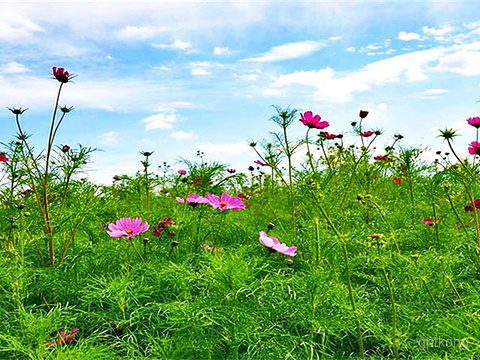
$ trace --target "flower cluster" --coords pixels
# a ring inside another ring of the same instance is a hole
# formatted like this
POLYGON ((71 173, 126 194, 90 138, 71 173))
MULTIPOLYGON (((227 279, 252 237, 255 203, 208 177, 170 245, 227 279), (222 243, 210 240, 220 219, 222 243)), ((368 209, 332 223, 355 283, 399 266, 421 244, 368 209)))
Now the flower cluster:
POLYGON ((264 231, 260 231, 260 235, 259 240, 261 244, 270 249, 279 253, 292 257, 296 255, 296 253, 297 247, 293 246, 292 247, 288 247, 285 243, 280 243, 280 242, 277 238, 273 237, 269 237, 264 231))
POLYGON ((471 203, 470 203, 464 207, 464 210, 467 212, 471 212, 473 211, 473 207, 474 205, 476 209, 480 209, 480 199, 476 199, 473 204, 471 203))
POLYGON ((158 222, 159 223, 155 226, 154 227, 152 234, 157 237, 161 237, 163 232, 166 230, 167 230, 168 225, 175 225, 175 222, 169 217, 164 217, 164 219, 158 222))
POLYGON ((61 331, 59 334, 59 338, 56 340, 48 342, 47 345, 55 345, 53 344, 61 345, 65 345, 74 341, 79 330, 78 328, 74 328, 68 331, 61 331))

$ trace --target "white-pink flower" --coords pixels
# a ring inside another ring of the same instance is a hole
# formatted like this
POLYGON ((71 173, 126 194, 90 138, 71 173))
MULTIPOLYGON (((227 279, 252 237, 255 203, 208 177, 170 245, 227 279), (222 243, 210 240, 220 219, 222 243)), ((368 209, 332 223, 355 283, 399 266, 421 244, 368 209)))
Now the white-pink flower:
POLYGON ((275 251, 291 257, 295 256, 296 254, 297 247, 293 246, 292 247, 288 247, 285 243, 280 243, 280 242, 277 238, 273 237, 269 237, 264 231, 260 231, 260 236, 259 240, 262 245, 275 251))

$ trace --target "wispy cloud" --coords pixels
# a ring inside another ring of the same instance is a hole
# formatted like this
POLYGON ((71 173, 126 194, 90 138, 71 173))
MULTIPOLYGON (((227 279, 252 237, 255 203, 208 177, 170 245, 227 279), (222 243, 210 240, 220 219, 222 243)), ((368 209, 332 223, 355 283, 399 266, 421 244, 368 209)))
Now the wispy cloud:
POLYGON ((36 23, 26 18, 13 16, 14 17, 2 17, 0 24, 0 40, 8 42, 17 42, 17 41, 29 38, 32 34, 40 32, 45 32, 45 29, 40 26, 36 23))
POLYGON ((192 52, 194 51, 190 42, 188 42, 177 39, 178 40, 176 40, 170 44, 158 44, 154 43, 151 45, 155 48, 170 50, 182 51, 187 52, 192 52))
POLYGON ((193 134, 182 131, 174 131, 171 135, 172 138, 179 139, 191 139, 195 136, 193 134))
POLYGON ((437 36, 441 36, 451 32, 455 30, 452 26, 448 25, 444 25, 437 29, 428 27, 429 26, 423 26, 422 29, 423 33, 429 35, 437 36))
POLYGON ((6 64, 6 65, 1 71, 2 73, 7 74, 24 74, 31 71, 31 70, 26 67, 25 65, 15 62, 10 62, 6 64))
POLYGON ((135 26, 127 25, 122 29, 117 32, 117 38, 123 40, 144 40, 149 39, 160 33, 168 31, 168 27, 158 26, 160 27, 154 26, 135 26))
POLYGON ((117 145, 119 142, 119 135, 118 133, 114 131, 112 131, 105 133, 101 134, 102 141, 104 144, 111 145, 117 145))
POLYGON ((260 62, 266 62, 266 63, 298 58, 302 57, 307 56, 325 47, 327 45, 323 43, 315 41, 304 41, 300 42, 296 42, 278 46, 271 48, 271 50, 265 53, 260 56, 251 58, 244 59, 243 61, 260 62))

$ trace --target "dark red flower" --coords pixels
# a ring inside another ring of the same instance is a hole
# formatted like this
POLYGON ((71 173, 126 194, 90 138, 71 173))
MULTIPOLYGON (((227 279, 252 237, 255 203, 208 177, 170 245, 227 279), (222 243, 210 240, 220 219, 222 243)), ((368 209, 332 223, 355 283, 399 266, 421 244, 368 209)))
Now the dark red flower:
MULTIPOLYGON (((465 211, 467 212, 471 212, 473 211, 473 207, 472 203, 470 203, 464 207, 465 211)), ((475 201, 474 199, 474 204, 475 208, 480 209, 480 199, 476 199, 475 201)))
POLYGON ((58 68, 54 66, 55 67, 52 67, 54 77, 60 82, 63 83, 67 83, 70 79, 70 75, 68 71, 67 70, 66 72, 64 68, 58 68))
POLYGON ((368 113, 369 113, 368 111, 360 110, 359 115, 359 117, 363 119, 363 118, 367 117, 368 113))
POLYGON ((375 160, 377 161, 388 160, 388 156, 386 155, 377 155, 379 156, 375 156, 374 159, 375 160))
POLYGON ((398 177, 393 177, 393 178, 392 180, 396 183, 400 184, 402 183, 402 179, 398 177))
POLYGON ((326 139, 336 139, 338 136, 335 134, 331 134, 327 132, 323 132, 319 133, 321 134, 320 136, 325 138, 326 139))
POLYGON ((120 177, 118 176, 114 176, 113 179, 115 181, 119 181, 120 179, 120 177))
POLYGON ((63 145, 61 151, 65 153, 69 151, 70 150, 70 146, 66 145, 63 145))
POLYGON ((235 173, 236 173, 236 169, 226 169, 227 172, 232 174, 235 173))

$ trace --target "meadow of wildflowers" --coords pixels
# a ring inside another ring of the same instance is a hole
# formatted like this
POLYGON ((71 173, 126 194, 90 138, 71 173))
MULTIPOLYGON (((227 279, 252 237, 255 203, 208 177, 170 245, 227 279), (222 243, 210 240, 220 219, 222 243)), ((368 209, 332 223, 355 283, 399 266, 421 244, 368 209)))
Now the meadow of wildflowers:
POLYGON ((376 148, 383 131, 369 128, 367 109, 353 116, 350 129, 340 129, 313 112, 273 106, 271 120, 278 124, 278 133, 260 134, 249 144, 258 158, 248 169, 234 169, 218 163, 205 161, 203 152, 194 160, 183 159, 182 169, 175 171, 164 163, 161 176, 151 169, 156 150, 142 152, 136 176, 116 175, 110 185, 96 185, 78 176, 88 163, 94 148, 55 143, 56 135, 73 107, 60 106, 62 92, 67 90, 74 75, 62 68, 53 67, 53 78, 58 84, 45 150, 31 148, 27 126, 28 109, 10 107, 18 131, 0 150, 0 263, 0 320, 0 358, 17 359, 345 359, 349 358, 470 359, 480 357, 480 228, 478 214, 480 208, 479 141, 480 117, 466 119, 472 130, 468 158, 459 157, 452 140, 459 134, 450 129, 439 131, 448 152, 437 151, 438 159, 429 163, 422 158, 423 149, 402 146, 402 134, 395 134, 385 149, 376 148), (293 140, 288 131, 292 126, 305 128, 305 138, 293 140), (301 167, 293 167, 292 156, 299 153, 305 157, 301 167))

